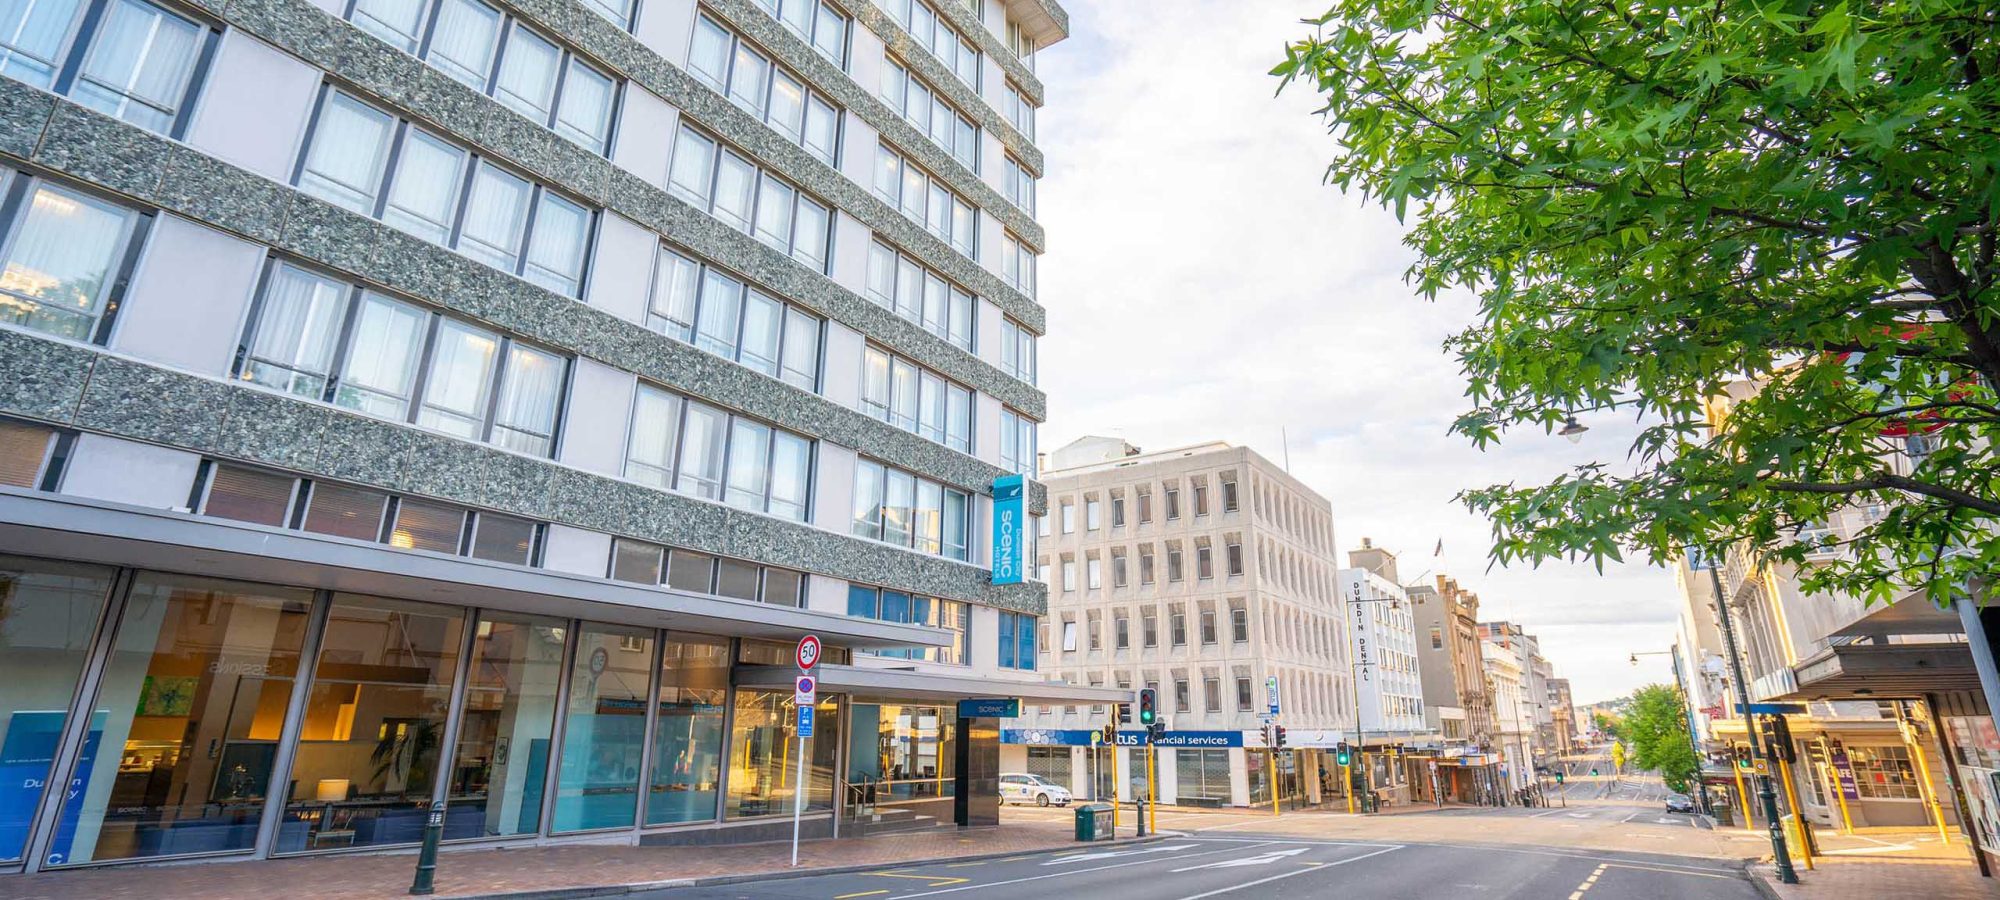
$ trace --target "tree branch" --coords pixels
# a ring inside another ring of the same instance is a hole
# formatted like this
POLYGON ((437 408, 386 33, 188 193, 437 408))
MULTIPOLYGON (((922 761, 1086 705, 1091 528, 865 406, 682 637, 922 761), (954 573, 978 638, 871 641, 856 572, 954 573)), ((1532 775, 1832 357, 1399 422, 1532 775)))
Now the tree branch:
POLYGON ((1765 486, 1772 490, 1791 493, 1855 494, 1873 490, 1895 490, 1941 500, 1954 505, 2000 517, 2000 501, 1991 500, 1959 490, 1922 481, 1885 471, 1864 479, 1845 482, 1821 483, 1782 481, 1767 482, 1765 486))

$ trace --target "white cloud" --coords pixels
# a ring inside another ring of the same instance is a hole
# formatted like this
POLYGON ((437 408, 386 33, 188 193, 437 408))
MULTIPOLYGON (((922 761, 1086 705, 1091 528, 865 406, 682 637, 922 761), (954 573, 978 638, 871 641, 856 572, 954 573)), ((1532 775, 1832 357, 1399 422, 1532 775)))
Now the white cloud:
POLYGON ((1364 535, 1402 554, 1406 581, 1433 567, 1432 547, 1442 537, 1449 572, 1480 593, 1486 618, 1516 620, 1535 634, 1584 703, 1669 677, 1664 666, 1629 666, 1630 651, 1664 649, 1672 640, 1678 598, 1671 575, 1640 565, 1521 567, 1487 571, 1488 526, 1452 500, 1460 488, 1545 477, 1592 458, 1620 461, 1633 433, 1629 425, 1599 420, 1582 446, 1525 433, 1484 454, 1445 430, 1465 405, 1456 364, 1440 343, 1472 320, 1477 307, 1468 295, 1422 301, 1401 278, 1412 259, 1393 215, 1320 182, 1334 146, 1315 117, 1316 97, 1296 89, 1274 99, 1277 80, 1265 74, 1282 56, 1283 43, 1306 32, 1298 17, 1319 11, 1309 0, 1160 0, 1150 3, 1069 3, 1074 35, 1040 56, 1049 100, 1037 123, 1050 166, 1039 196, 1052 247, 1041 267, 1041 292, 1052 330, 1041 346, 1042 379, 1052 414, 1040 437, 1045 450, 1087 433, 1117 434, 1152 450, 1214 438, 1247 445, 1282 464, 1281 428, 1289 431, 1291 469, 1333 501, 1340 547, 1354 547, 1364 535))

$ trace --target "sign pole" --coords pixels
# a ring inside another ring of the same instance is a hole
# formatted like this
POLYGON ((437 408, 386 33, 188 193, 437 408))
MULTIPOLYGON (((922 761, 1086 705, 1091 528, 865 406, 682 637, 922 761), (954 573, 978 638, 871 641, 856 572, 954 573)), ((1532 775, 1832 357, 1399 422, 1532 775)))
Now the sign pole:
POLYGON ((798 857, 801 825, 806 789, 805 781, 806 775, 806 738, 800 737, 798 741, 798 752, 799 756, 795 786, 794 816, 791 855, 791 866, 798 866, 798 857))
POLYGON ((1150 730, 1146 742, 1147 782, 1147 831, 1157 834, 1157 789, 1155 767, 1155 758, 1156 752, 1150 730))
POLYGON ((821 643, 815 635, 806 635, 799 642, 796 658, 800 671, 795 686, 796 731, 798 744, 798 759, 794 788, 794 815, 791 850, 791 866, 796 867, 798 862, 802 815, 808 790, 807 778, 806 741, 812 736, 816 709, 816 678, 809 674, 817 664, 821 655, 821 643))

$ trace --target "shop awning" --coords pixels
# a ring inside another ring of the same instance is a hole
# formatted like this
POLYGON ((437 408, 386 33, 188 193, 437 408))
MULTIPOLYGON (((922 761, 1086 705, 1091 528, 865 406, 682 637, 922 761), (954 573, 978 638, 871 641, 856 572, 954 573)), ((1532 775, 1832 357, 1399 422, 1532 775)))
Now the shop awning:
MULTIPOLYGON (((1029 704, 1063 703, 1067 704, 1128 702, 1132 697, 1132 689, 1081 686, 1058 682, 1027 680, 1020 681, 920 672, 912 667, 886 667, 825 664, 814 669, 820 691, 849 694, 864 699, 954 702, 961 699, 1018 698, 1029 704)), ((794 667, 739 665, 733 671, 733 682, 737 687, 789 691, 793 690, 798 671, 794 667)))
POLYGON ((916 648, 947 645, 954 637, 943 629, 878 622, 823 612, 624 583, 557 571, 391 548, 386 545, 69 496, 0 488, 0 547, 10 553, 304 587, 732 636, 794 641, 808 632, 832 646, 868 649, 916 648))
POLYGON ((1797 689, 1784 699, 1881 699, 1922 697, 1925 693, 1980 690, 1979 679, 1970 653, 1965 643, 1925 643, 1921 644, 1853 644, 1831 647, 1795 666, 1797 689))

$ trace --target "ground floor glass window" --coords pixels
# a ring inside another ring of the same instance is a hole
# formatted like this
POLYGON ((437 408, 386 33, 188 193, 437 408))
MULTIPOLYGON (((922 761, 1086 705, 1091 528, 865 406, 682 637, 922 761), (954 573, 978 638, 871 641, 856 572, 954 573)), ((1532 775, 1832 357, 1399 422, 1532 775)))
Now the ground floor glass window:
POLYGON ((661 680, 646 813, 646 825, 710 821, 716 817, 724 724, 730 669, 729 640, 671 633, 663 649, 661 680))
MULTIPOLYGON (((27 839, 52 768, 76 687, 89 652, 91 640, 113 582, 113 569, 0 556, 0 863, 24 858, 27 839)), ((93 752, 101 741, 104 718, 93 717, 89 739, 93 752)))
MULTIPOLYGON (((795 710, 792 693, 738 689, 735 697, 734 718, 730 732, 728 786, 724 815, 730 819, 791 813, 797 774, 799 744, 795 730, 795 710)), ((805 742, 808 774, 807 810, 831 809, 835 756, 841 742, 837 702, 829 695, 819 695, 814 736, 805 742)))
POLYGON ((488 612, 482 614, 476 630, 447 797, 446 838, 538 834, 541 821, 543 786, 549 762, 567 627, 566 620, 488 612))
POLYGON ((651 686, 655 639, 653 630, 584 623, 571 672, 571 687, 564 734, 553 827, 560 832, 632 826, 636 821, 638 789, 646 723, 646 698, 651 686))

